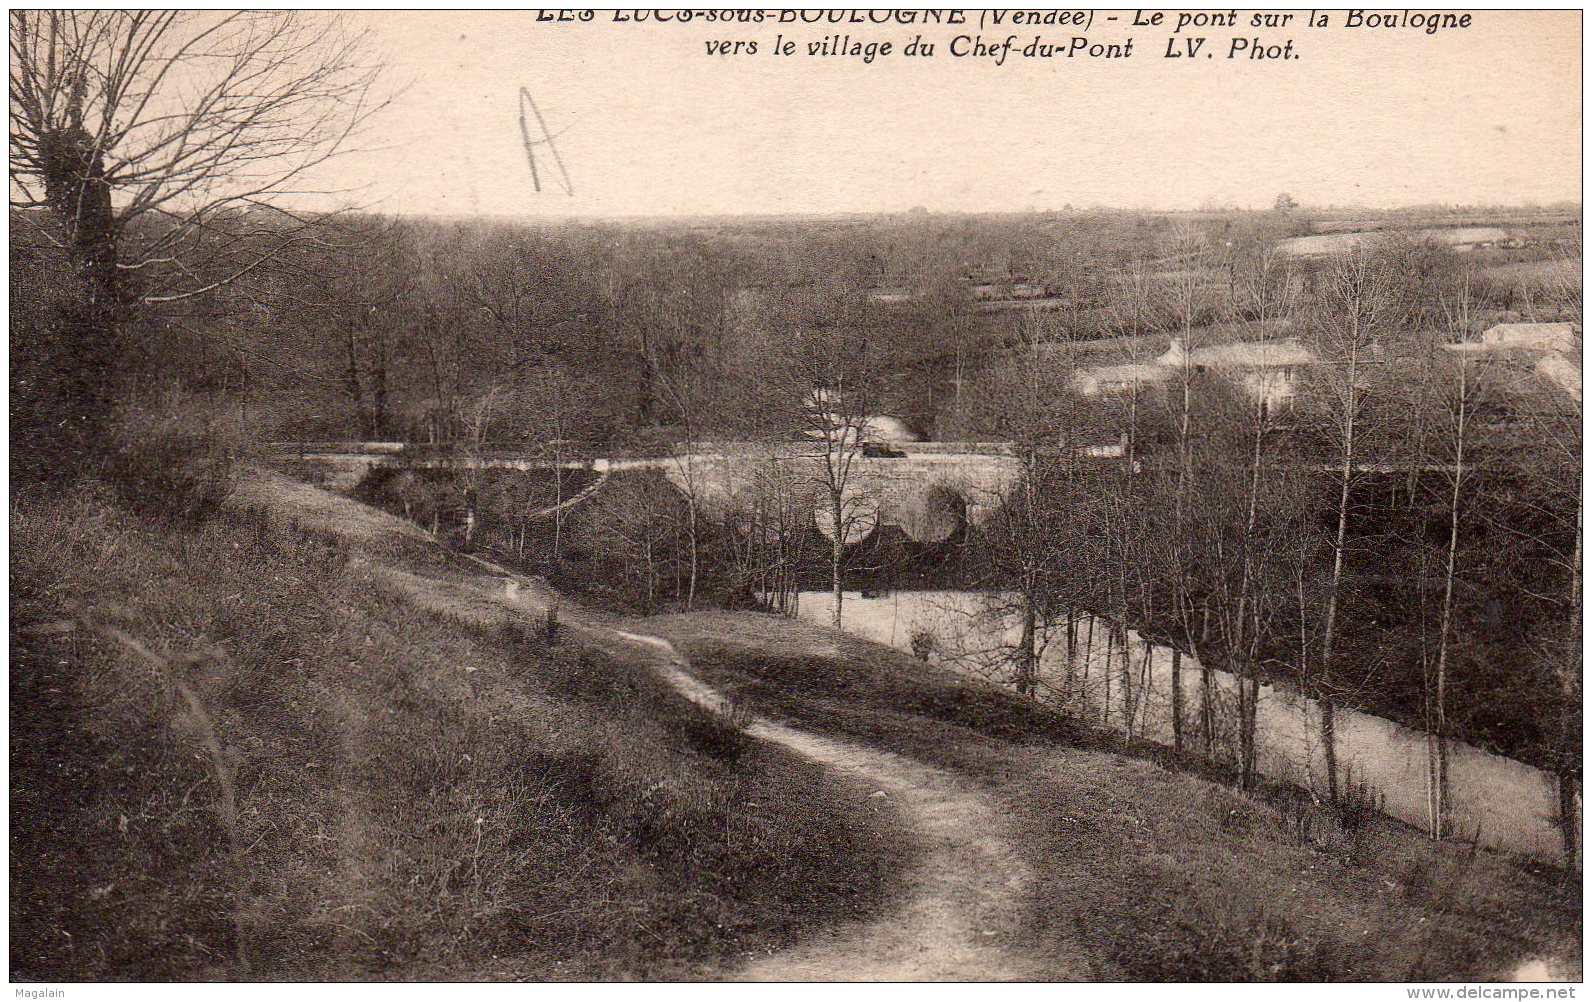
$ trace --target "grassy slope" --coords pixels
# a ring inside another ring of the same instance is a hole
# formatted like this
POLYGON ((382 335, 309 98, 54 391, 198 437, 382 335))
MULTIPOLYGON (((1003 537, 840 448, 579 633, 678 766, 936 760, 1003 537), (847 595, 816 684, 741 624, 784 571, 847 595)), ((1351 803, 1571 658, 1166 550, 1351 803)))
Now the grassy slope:
POLYGON ((504 613, 417 607, 400 582, 468 578, 421 539, 284 523, 259 511, 232 511, 201 527, 150 523, 93 496, 12 501, 11 976, 48 980, 335 977, 699 977, 793 940, 811 927, 873 912, 907 847, 866 798, 800 758, 752 742, 669 692, 644 669, 540 634, 504 613), (213 720, 237 792, 237 823, 230 833, 203 727, 175 684, 181 678, 213 720), (51 628, 77 607, 144 643, 161 661, 142 660, 106 636, 51 628))
POLYGON ((650 618, 646 628, 674 640, 705 678, 758 709, 817 730, 850 735, 981 778, 1019 828, 1022 848, 1038 874, 1030 936, 1036 951, 1072 937, 1091 955, 1095 979, 1443 979, 1500 977, 1527 960, 1544 959, 1559 975, 1580 975, 1580 878, 1454 845, 1433 846, 1409 829, 1372 817, 1346 823, 1323 809, 1286 798, 1264 801, 1244 798, 1217 784, 1123 755, 1004 694, 971 686, 898 653, 803 624, 752 613, 650 618))

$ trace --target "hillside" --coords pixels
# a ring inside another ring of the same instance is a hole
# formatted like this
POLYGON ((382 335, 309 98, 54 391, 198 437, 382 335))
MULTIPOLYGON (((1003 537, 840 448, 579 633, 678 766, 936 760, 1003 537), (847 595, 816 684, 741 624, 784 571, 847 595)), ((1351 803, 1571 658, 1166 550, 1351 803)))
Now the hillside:
POLYGON ((713 612, 625 620, 583 608, 537 581, 451 555, 403 520, 273 474, 251 474, 222 515, 200 527, 150 523, 93 496, 13 504, 13 978, 490 978, 1444 979, 1580 973, 1579 879, 1491 853, 1426 843, 1417 833, 1367 817, 1342 817, 1286 798, 1256 800, 1124 752, 1002 692, 962 682, 896 653, 766 614, 713 612))
POLYGON ((526 615, 457 592, 477 578, 403 522, 273 479, 202 527, 142 520, 95 495, 12 501, 11 975, 15 980, 444 978, 617 979, 699 978, 880 906, 908 848, 868 794, 787 750, 746 739, 735 723, 680 699, 638 661, 555 635, 526 615))
POLYGON ((1218 783, 1170 768, 1163 751, 1130 748, 1078 731, 997 691, 974 689, 901 653, 806 624, 752 613, 651 617, 640 625, 674 641, 700 675, 731 697, 792 725, 864 742, 957 772, 994 802, 1008 838, 1033 873, 1022 940, 1042 979, 1125 980, 1498 980, 1520 972, 1580 977, 1580 878, 1497 853, 1429 843, 1418 832, 1369 812, 1338 814, 1278 790, 1249 799, 1218 783))

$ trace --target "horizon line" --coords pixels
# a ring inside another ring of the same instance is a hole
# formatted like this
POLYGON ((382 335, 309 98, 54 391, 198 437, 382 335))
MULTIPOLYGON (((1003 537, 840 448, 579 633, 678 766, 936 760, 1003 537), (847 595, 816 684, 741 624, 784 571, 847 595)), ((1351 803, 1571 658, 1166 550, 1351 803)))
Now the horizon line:
MULTIPOLYGON (((898 216, 937 217, 1076 215, 1097 214, 1183 215, 1270 214, 1280 211, 1274 208, 1210 207, 1175 208, 1098 205, 1043 208, 991 209, 930 209, 921 207, 891 209, 682 212, 572 213, 563 214, 527 212, 457 212, 418 210, 394 211, 371 207, 341 210, 394 217, 511 222, 614 222, 764 220, 812 221, 832 219, 863 219, 898 216)), ((1414 213, 1442 214, 1473 213, 1507 213, 1580 214, 1583 203, 1578 199, 1561 199, 1550 202, 1490 203, 1413 203, 1381 207, 1356 204, 1299 205, 1287 214, 1304 217, 1352 213, 1380 216, 1414 213)))

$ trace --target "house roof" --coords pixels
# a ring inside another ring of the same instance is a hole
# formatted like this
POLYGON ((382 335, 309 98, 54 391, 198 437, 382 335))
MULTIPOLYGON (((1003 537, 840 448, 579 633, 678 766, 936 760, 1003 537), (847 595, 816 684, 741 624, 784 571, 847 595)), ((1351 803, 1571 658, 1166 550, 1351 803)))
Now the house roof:
POLYGON ((1079 376, 1101 382, 1131 383, 1133 382, 1150 383, 1162 381, 1170 374, 1170 367, 1154 363, 1122 364, 1091 367, 1080 371, 1079 376))
POLYGON ((1197 348, 1189 355, 1192 364, 1220 368, 1271 368, 1312 365, 1316 360, 1315 355, 1295 338, 1277 340, 1238 342, 1197 348))
POLYGON ((1566 322, 1548 323, 1509 323, 1494 325, 1482 334, 1483 344, 1505 344, 1516 343, 1536 345, 1555 343, 1568 347, 1574 343, 1577 334, 1576 325, 1566 322))
POLYGON ((1579 365, 1557 352, 1550 352, 1538 361, 1535 370, 1538 375, 1578 403, 1582 400, 1582 373, 1579 365))

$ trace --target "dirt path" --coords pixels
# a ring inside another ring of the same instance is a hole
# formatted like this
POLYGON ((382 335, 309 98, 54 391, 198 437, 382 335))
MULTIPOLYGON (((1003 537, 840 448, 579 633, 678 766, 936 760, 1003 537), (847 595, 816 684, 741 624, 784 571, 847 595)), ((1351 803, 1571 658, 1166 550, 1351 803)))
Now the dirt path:
MULTIPOLYGON (((746 981, 869 981, 1022 980, 1035 974, 1007 948, 1015 939, 1030 871, 1003 837, 1001 818, 989 802, 952 773, 895 754, 758 719, 747 730, 756 737, 782 745, 872 790, 872 796, 885 798, 923 843, 924 852, 907 877, 900 910, 874 921, 836 928, 793 948, 753 962, 736 975, 746 981)), ((613 629, 616 637, 652 649, 656 668, 683 696, 711 707, 724 702, 716 692, 689 673, 687 661, 667 640, 613 629)))
MULTIPOLYGON (((1040 973, 1015 950, 1032 873, 1005 837, 1001 813, 973 785, 949 771, 862 744, 825 737, 757 717, 747 728, 752 736, 781 745, 853 781, 885 801, 912 830, 923 851, 904 880, 898 909, 878 920, 836 927, 792 948, 751 962, 731 977, 756 981, 977 981, 1034 979, 1040 973)), ((507 606, 538 615, 557 605, 563 628, 605 647, 622 647, 630 654, 644 653, 654 670, 683 696, 707 707, 723 707, 724 697, 692 674, 687 659, 663 638, 618 629, 559 595, 541 581, 515 574, 491 561, 467 556, 486 573, 479 577, 446 581, 387 567, 381 577, 411 601, 465 615, 481 615, 484 608, 507 606)), ((247 499, 289 513, 303 523, 365 540, 396 533, 416 540, 430 537, 401 519, 312 487, 270 475, 252 478, 247 499)))
POLYGON ((752 964, 738 974, 744 980, 869 981, 1027 980, 1036 974, 1007 948, 1017 940, 1025 891, 1032 878, 1027 867, 1001 835, 1002 824, 990 804, 947 772, 889 753, 759 721, 751 731, 883 792, 924 842, 925 851, 907 877, 901 910, 869 923, 833 929, 819 937, 752 964))
MULTIPOLYGON (((887 802, 923 848, 901 887, 900 907, 877 920, 836 927, 790 949, 757 960, 730 974, 732 978, 757 981, 968 981, 1033 980, 1041 975, 1014 950, 1032 874, 1004 836, 1002 817, 986 797, 954 773, 865 745, 822 736, 756 717, 746 730, 754 737, 777 743, 847 778, 887 802)), ((557 603, 561 628, 597 645, 645 657, 654 671, 685 698, 711 708, 724 708, 724 697, 692 674, 687 659, 666 639, 611 627, 598 615, 578 609, 539 580, 517 576, 485 560, 470 558, 495 575, 491 599, 538 616, 557 603)), ((403 590, 423 601, 441 601, 456 612, 464 596, 457 585, 440 589, 410 577, 403 590)), ((1047 980, 1058 979, 1053 968, 1042 973, 1047 980)))

